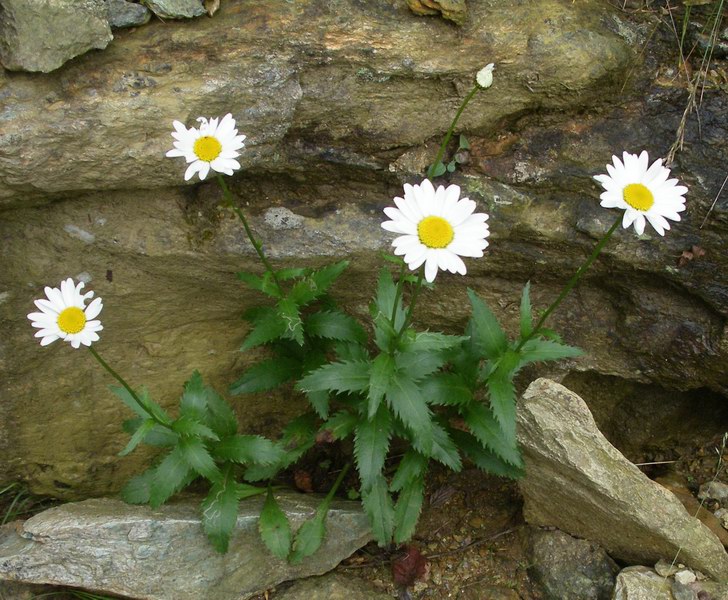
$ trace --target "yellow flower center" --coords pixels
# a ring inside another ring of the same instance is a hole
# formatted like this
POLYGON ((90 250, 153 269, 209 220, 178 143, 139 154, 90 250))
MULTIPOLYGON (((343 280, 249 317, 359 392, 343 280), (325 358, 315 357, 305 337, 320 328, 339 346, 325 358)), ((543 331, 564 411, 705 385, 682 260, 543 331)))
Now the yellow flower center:
POLYGON ((638 184, 630 184, 625 187, 623 191, 623 195, 624 201, 636 210, 645 211, 649 210, 654 203, 654 197, 652 193, 647 187, 642 184, 636 183, 638 184))
POLYGON ((222 150, 222 145, 215 137, 209 136, 204 136, 197 139, 194 144, 193 149, 194 152, 199 159, 206 162, 210 162, 219 156, 222 150))
POLYGON ((447 220, 437 216, 428 216, 421 220, 417 226, 418 236, 421 242, 426 246, 430 248, 446 248, 454 238, 454 229, 447 220))
POLYGON ((62 332, 69 334, 75 334, 82 331, 86 323, 86 316, 83 310, 77 307, 68 307, 60 313, 57 319, 57 323, 62 332))

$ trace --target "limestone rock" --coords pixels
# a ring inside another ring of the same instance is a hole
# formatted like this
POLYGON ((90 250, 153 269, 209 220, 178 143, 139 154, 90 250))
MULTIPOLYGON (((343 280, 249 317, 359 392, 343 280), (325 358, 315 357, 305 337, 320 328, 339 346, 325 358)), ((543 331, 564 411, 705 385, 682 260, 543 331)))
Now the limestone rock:
POLYGON ((415 14, 422 15, 436 15, 441 14, 443 17, 452 21, 459 25, 463 25, 467 18, 467 8, 465 0, 407 0, 408 5, 415 14))
POLYGON ((614 593, 612 600, 674 600, 671 591, 672 581, 662 577, 649 568, 641 566, 634 566, 623 569, 617 577, 614 593))
POLYGON ((518 418, 518 436, 524 452, 527 476, 519 483, 524 499, 524 516, 529 523, 542 526, 554 526, 573 535, 592 540, 604 547, 611 556, 633 564, 653 564, 661 558, 669 560, 680 550, 680 561, 721 581, 728 581, 728 556, 716 536, 699 521, 690 516, 674 495, 650 480, 616 450, 601 434, 583 400, 565 387, 546 379, 539 379, 530 385, 519 403, 518 418))
POLYGON ((107 19, 107 9, 104 0, 3 0, 0 16, 0 61, 7 70, 47 73, 57 69, 67 61, 92 49, 104 49, 113 38, 107 19))
MULTIPOLYGON (((368 177, 386 168, 391 157, 381 149, 415 146, 446 131, 462 95, 455 84, 470 82, 486 62, 509 59, 509 68, 498 73, 499 101, 473 101, 460 122, 463 129, 498 131, 499 123, 532 110, 560 111, 570 106, 581 106, 606 93, 605 78, 623 72, 632 60, 633 48, 625 39, 603 27, 609 8, 598 0, 584 0, 572 6, 556 0, 473 4, 469 28, 461 32, 444 21, 414 18, 404 3, 362 3, 356 0, 338 2, 335 9, 325 4, 269 0, 258 2, 228 0, 212 19, 197 19, 193 24, 153 22, 104 51, 74 64, 74 70, 40 81, 4 81, 0 130, 0 199, 23 205, 34 195, 49 198, 59 193, 132 188, 146 189, 183 185, 181 165, 163 155, 172 145, 172 120, 193 124, 196 117, 232 113, 248 140, 240 161, 244 168, 281 172, 281 168, 338 163, 362 168, 368 177), (525 88, 521 82, 531 77, 536 64, 541 73, 538 87, 525 88), (512 23, 523 24, 516 33, 512 23), (438 52, 431 51, 436 38, 438 52), (419 113, 426 106, 426 119, 419 113)), ((200 0, 190 0, 196 8, 203 10, 200 0)))
MULTIPOLYGON (((148 600, 241 600, 286 580, 324 573, 371 539, 367 518, 358 505, 348 502, 335 502, 327 518, 327 536, 319 551, 300 565, 292 566, 270 555, 258 537, 257 522, 261 501, 242 501, 237 526, 228 554, 221 555, 212 548, 202 530, 198 513, 200 507, 187 503, 165 505, 156 510, 107 499, 94 499, 50 509, 23 522, 0 528, 0 578, 28 583, 45 583, 76 587, 148 600)), ((314 513, 318 498, 289 494, 278 496, 279 502, 295 528, 314 513)))
POLYGON ((529 573, 544 591, 546 600, 610 600, 614 589, 615 579, 619 569, 612 559, 597 545, 592 542, 575 538, 561 531, 533 529, 530 533, 530 562, 529 573))
POLYGON ((147 7, 158 16, 162 18, 171 19, 192 18, 204 15, 206 11, 205 10, 201 0, 141 0, 147 7))
POLYGON ((109 23, 112 28, 125 28, 141 26, 149 22, 151 15, 151 11, 143 5, 125 0, 105 0, 108 8, 108 15, 109 23))
POLYGON ((317 577, 312 577, 296 582, 289 588, 276 596, 276 600, 391 600, 391 596, 374 588, 363 580, 343 573, 332 573, 317 577))

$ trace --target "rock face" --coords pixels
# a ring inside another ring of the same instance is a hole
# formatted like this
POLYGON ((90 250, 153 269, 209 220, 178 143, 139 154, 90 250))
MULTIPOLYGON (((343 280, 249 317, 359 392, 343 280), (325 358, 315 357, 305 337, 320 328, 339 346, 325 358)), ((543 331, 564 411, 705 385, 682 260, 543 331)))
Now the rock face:
POLYGON ((546 379, 539 379, 531 384, 519 402, 518 433, 526 464, 526 477, 519 483, 524 499, 524 516, 529 523, 542 526, 554 526, 571 534, 597 542, 615 558, 634 564, 653 564, 660 559, 670 560, 680 551, 680 561, 721 581, 728 581, 728 556, 717 538, 702 523, 690 516, 674 495, 650 480, 616 450, 601 434, 583 400, 564 387, 546 379))
POLYGON ((533 529, 530 533, 530 560, 529 575, 543 588, 545 600, 611 600, 617 574, 620 569, 603 549, 592 542, 575 538, 561 531, 533 529))
POLYGON ((0 61, 5 68, 10 70, 48 73, 58 68, 67 61, 92 49, 104 49, 113 38, 107 19, 107 8, 104 0, 4 0, 0 14, 0 61))
MULTIPOLYGON (((664 155, 672 143, 686 102, 683 89, 657 66, 673 63, 674 42, 649 35, 656 23, 636 20, 602 0, 471 1, 464 26, 413 14, 402 0, 268 0, 264 2, 226 0, 213 18, 163 23, 157 19, 134 31, 121 31, 106 51, 87 53, 46 76, 0 72, 0 242, 2 249, 0 283, 0 481, 21 481, 36 493, 75 498, 115 492, 150 456, 142 451, 119 460, 126 438, 118 424, 130 415, 105 388, 110 380, 82 353, 57 345, 40 349, 25 318, 44 287, 80 274, 104 301, 104 332, 97 350, 135 385, 147 384, 154 398, 173 411, 183 382, 196 367, 221 392, 260 354, 238 352, 247 329, 238 316, 260 298, 242 288, 234 272, 261 269, 231 214, 217 209, 221 197, 214 182, 183 182, 184 165, 163 155, 171 146, 171 122, 232 113, 247 138, 242 170, 228 181, 278 266, 303 266, 348 256, 353 264, 335 291, 352 314, 365 315, 381 258, 391 239, 380 227, 383 209, 403 186, 420 180, 476 72, 490 61, 497 64, 493 87, 473 98, 457 128, 469 139, 468 165, 447 177, 491 216, 491 244, 484 259, 468 261, 468 277, 443 275, 417 308, 417 323, 434 330, 459 331, 466 319, 466 286, 485 297, 511 332, 518 329, 517 299, 525 281, 531 279, 534 307, 544 309, 615 218, 598 205, 599 188, 592 179, 617 151, 648 149, 653 156, 664 155)), ((685 439, 685 422, 704 439, 728 428, 728 347, 725 319, 728 314, 728 208, 720 197, 704 228, 699 227, 725 176, 728 105, 724 94, 706 89, 701 108, 701 130, 689 119, 674 171, 690 185, 689 210, 666 238, 617 231, 600 260, 552 318, 551 326, 587 353, 556 374, 583 378, 588 402, 604 390, 596 420, 640 449, 657 430, 661 447, 685 439), (678 266, 678 257, 695 244, 705 249, 705 255, 678 266), (629 428, 638 415, 651 420, 644 428, 629 428)), ((306 405, 294 393, 285 393, 234 398, 243 429, 271 434, 306 405)))
MULTIPOLYGON (((0 528, 0 578, 27 583, 44 583, 79 587, 99 592, 124 595, 146 600, 241 600, 286 580, 325 573, 371 539, 367 518, 356 504, 347 502, 334 503, 327 519, 327 537, 318 552, 298 566, 292 566, 270 555, 260 540, 256 525, 261 503, 247 500, 241 503, 237 528, 228 553, 224 555, 217 554, 202 532, 197 507, 190 504, 171 504, 154 511, 146 507, 136 507, 114 500, 95 499, 50 509, 24 522, 0 528)), ((309 496, 289 495, 277 498, 295 527, 314 514, 318 499, 309 496)))

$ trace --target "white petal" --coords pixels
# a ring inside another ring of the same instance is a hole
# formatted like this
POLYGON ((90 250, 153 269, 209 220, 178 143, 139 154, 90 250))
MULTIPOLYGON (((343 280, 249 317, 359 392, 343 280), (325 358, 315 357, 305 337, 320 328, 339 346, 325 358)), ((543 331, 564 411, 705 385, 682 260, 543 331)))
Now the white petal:
POLYGON ((209 174, 210 168, 210 162, 200 161, 199 176, 199 180, 204 180, 207 176, 209 174))
POLYGON ((53 335, 49 335, 49 336, 43 338, 40 343, 41 346, 46 346, 55 341, 59 339, 61 339, 57 336, 53 335))
POLYGON ((91 302, 85 310, 85 315, 87 320, 94 319, 101 311, 103 307, 101 298, 97 298, 91 302))
POLYGON ((425 278, 427 282, 433 282, 437 274, 438 266, 437 254, 431 252, 427 257, 425 264, 425 278))
POLYGON ((201 168, 204 163, 201 161, 195 161, 189 165, 185 173, 184 177, 185 181, 190 180, 201 168))
POLYGON ((644 215, 640 213, 638 213, 634 221, 634 227, 636 232, 641 236, 644 232, 646 223, 644 215))

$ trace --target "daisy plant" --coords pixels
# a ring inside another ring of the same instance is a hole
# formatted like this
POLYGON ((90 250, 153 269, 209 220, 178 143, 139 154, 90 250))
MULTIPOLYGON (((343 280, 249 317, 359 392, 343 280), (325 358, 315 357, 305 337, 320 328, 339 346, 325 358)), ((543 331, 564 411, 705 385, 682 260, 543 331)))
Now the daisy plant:
POLYGON ((250 326, 240 350, 260 349, 264 358, 246 369, 229 388, 231 394, 263 393, 284 385, 305 397, 310 409, 287 424, 277 441, 240 433, 232 408, 195 372, 185 384, 176 419, 151 399, 145 389, 134 390, 91 346, 99 340, 101 300, 68 278, 58 288, 45 288, 47 298, 35 301, 40 312, 28 314, 44 346, 60 338, 78 349, 82 344, 122 386, 111 388, 137 416, 123 425, 132 437, 121 455, 130 453, 140 442, 167 448, 154 467, 129 481, 122 494, 127 501, 158 506, 197 478, 207 479, 212 487, 202 504, 202 525, 217 550, 226 551, 235 524, 239 499, 265 494, 259 521, 259 534, 273 555, 297 563, 316 551, 324 539, 326 517, 332 498, 354 464, 361 498, 378 544, 401 543, 413 537, 424 499, 425 477, 432 460, 458 472, 467 460, 486 472, 513 478, 521 477, 524 467, 516 438, 516 408, 515 375, 527 364, 579 356, 581 350, 563 343, 544 323, 592 264, 620 224, 642 235, 647 221, 662 236, 685 208, 686 191, 659 160, 650 165, 647 153, 625 154, 595 178, 603 187, 601 206, 623 211, 551 305, 535 320, 527 282, 521 295, 519 329, 510 337, 487 305, 472 289, 466 290, 472 313, 463 331, 456 335, 417 329, 414 312, 422 288, 434 289, 440 271, 466 276, 467 261, 484 257, 490 232, 487 215, 455 185, 436 185, 432 179, 452 170, 441 162, 460 115, 478 90, 488 89, 493 83, 493 64, 479 71, 475 85, 457 111, 425 180, 404 186, 404 194, 384 209, 383 229, 396 235, 392 242, 394 255, 385 258, 399 269, 395 278, 389 265, 382 268, 370 309, 370 323, 361 323, 338 306, 330 291, 349 264, 345 260, 318 268, 274 268, 224 179, 241 167, 237 159, 244 144, 231 113, 219 118, 200 118, 198 129, 174 121, 174 147, 166 155, 186 159, 185 181, 197 174, 202 181, 214 170, 225 202, 238 216, 263 267, 263 274, 239 272, 238 279, 267 298, 265 305, 250 308, 244 315, 250 326), (273 482, 316 445, 336 444, 353 458, 341 471, 315 514, 294 533, 275 496, 273 482))
POLYGON ((40 311, 28 315, 44 347, 58 340, 67 341, 75 350, 84 345, 99 363, 122 387, 112 386, 111 390, 137 415, 124 423, 124 428, 132 437, 119 455, 126 456, 142 442, 167 449, 154 466, 130 481, 122 491, 122 498, 131 503, 147 503, 155 508, 196 479, 205 477, 211 484, 209 493, 202 503, 202 521, 204 529, 215 548, 225 553, 236 520, 239 500, 266 492, 267 488, 239 482, 236 473, 247 466, 268 466, 281 460, 282 451, 269 440, 260 436, 239 434, 237 421, 233 411, 226 401, 209 386, 205 386, 199 373, 195 372, 185 384, 176 419, 171 416, 142 388, 135 390, 100 355, 92 345, 100 340, 98 333, 103 327, 97 318, 103 307, 101 297, 85 303, 93 297, 93 292, 82 293, 85 284, 69 278, 61 282, 60 288, 45 287, 45 297, 34 301, 40 311))

